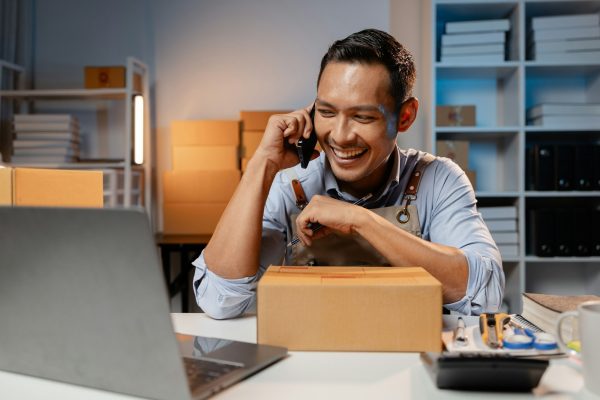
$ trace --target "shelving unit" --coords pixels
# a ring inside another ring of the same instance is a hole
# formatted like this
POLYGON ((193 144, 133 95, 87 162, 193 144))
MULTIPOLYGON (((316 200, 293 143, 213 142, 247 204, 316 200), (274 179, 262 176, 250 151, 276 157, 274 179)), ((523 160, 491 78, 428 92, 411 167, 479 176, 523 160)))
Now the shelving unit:
POLYGON ((29 111, 32 103, 39 101, 62 100, 88 102, 96 100, 122 100, 125 108, 124 113, 125 119, 122 140, 122 156, 115 160, 109 160, 97 162, 60 163, 52 164, 28 164, 27 167, 77 169, 95 169, 104 170, 106 175, 105 196, 107 207, 143 207, 152 220, 152 183, 151 146, 149 120, 150 101, 149 97, 148 68, 144 63, 132 57, 128 57, 126 63, 126 87, 122 88, 93 89, 7 90, 0 90, 0 100, 5 99, 14 100, 14 108, 29 111), (144 163, 138 166, 133 164, 133 103, 135 95, 142 95, 144 99, 144 163), (134 88, 134 73, 141 75, 142 88, 138 92, 134 88), (143 184, 138 183, 139 179, 143 179, 143 184))
POLYGON ((432 46, 432 82, 431 137, 435 152, 435 140, 466 140, 470 143, 469 168, 477 171, 476 195, 480 206, 517 206, 518 216, 519 256, 503 259, 506 282, 505 300, 511 312, 521 312, 521 292, 534 291, 562 294, 600 293, 600 256, 582 257, 539 257, 527 253, 527 214, 531 207, 539 205, 562 205, 566 203, 586 203, 600 208, 600 191, 528 191, 526 184, 526 160, 527 148, 536 142, 575 141, 586 144, 600 144, 600 128, 582 129, 551 128, 527 125, 526 110, 533 105, 544 102, 581 102, 600 103, 600 59, 596 62, 541 62, 529 59, 526 50, 528 31, 532 17, 600 12, 600 1, 557 0, 432 0, 432 24, 435 28, 432 46), (499 63, 440 63, 441 36, 444 32, 446 22, 508 18, 512 25, 506 43, 506 61, 499 63), (437 105, 463 105, 476 104, 476 123, 474 127, 435 127, 437 105))

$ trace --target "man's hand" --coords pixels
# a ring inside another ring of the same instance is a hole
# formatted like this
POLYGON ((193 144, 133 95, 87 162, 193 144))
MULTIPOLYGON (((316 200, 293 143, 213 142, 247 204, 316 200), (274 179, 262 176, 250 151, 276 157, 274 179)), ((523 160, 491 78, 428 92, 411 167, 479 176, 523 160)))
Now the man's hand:
POLYGON ((295 144, 301 137, 308 138, 313 128, 313 124, 309 114, 312 105, 305 109, 301 109, 288 114, 277 114, 270 117, 261 142, 253 157, 256 157, 269 160, 277 166, 278 170, 284 169, 296 165, 299 161, 298 156, 295 148, 295 144))
POLYGON ((305 246, 310 246, 313 240, 316 240, 332 232, 335 232, 348 235, 356 233, 356 229, 358 225, 363 218, 369 211, 361 206, 351 204, 325 196, 319 195, 314 195, 307 206, 299 215, 296 220, 296 228, 298 237, 305 246), (324 226, 314 233, 309 226, 317 223, 324 226))

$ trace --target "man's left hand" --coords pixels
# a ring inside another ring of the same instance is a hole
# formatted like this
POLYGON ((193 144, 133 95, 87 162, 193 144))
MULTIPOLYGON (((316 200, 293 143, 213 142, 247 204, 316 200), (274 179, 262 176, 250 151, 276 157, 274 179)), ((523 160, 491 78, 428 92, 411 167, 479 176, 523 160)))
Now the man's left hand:
POLYGON ((296 228, 298 237, 305 246, 310 246, 313 240, 316 240, 332 232, 349 235, 355 233, 355 229, 360 220, 369 210, 343 201, 337 200, 327 196, 315 195, 307 206, 299 215, 296 220, 296 228), (317 223, 324 226, 315 232, 309 227, 309 224, 313 225, 317 223))

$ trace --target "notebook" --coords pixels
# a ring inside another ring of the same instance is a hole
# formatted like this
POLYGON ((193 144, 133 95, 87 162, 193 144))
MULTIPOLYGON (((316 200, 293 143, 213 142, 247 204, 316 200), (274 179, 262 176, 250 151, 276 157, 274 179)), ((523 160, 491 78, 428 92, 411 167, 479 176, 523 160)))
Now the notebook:
POLYGON ((0 207, 0 369, 104 390, 157 399, 179 399, 204 398, 283 358, 288 353, 284 348, 216 339, 178 335, 181 341, 193 342, 192 352, 182 355, 171 323, 165 286, 156 248, 146 214, 130 210, 0 207))

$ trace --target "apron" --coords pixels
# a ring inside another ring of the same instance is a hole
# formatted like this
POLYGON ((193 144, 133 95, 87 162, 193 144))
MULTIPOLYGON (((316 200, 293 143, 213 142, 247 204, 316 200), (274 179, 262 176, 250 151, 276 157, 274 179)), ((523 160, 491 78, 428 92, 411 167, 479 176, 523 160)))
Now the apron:
MULTIPOLYGON (((365 239, 357 235, 344 235, 332 233, 313 242, 312 246, 306 247, 300 242, 292 247, 290 265, 327 266, 363 266, 367 265, 390 266, 389 261, 382 255, 365 239)), ((402 197, 402 201, 400 205, 371 209, 369 210, 384 218, 403 230, 417 237, 421 237, 421 228, 418 213, 416 206, 410 203, 416 199, 420 181, 425 169, 436 157, 427 154, 417 162, 412 171, 402 197)), ((292 187, 296 200, 297 206, 302 210, 308 203, 301 185, 296 176, 292 181, 292 187)), ((296 236, 296 226, 295 221, 298 215, 294 213, 291 217, 293 222, 292 227, 293 236, 296 236)))

